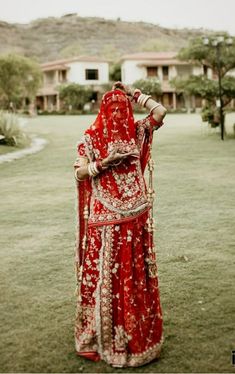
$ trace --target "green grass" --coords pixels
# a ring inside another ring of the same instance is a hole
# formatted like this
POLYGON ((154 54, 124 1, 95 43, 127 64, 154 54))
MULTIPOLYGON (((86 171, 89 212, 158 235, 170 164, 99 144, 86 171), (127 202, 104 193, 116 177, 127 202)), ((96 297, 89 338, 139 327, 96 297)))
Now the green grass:
MULTIPOLYGON (((230 135, 223 143, 215 132, 207 133, 200 123, 200 116, 196 115, 169 115, 165 121, 165 126, 155 133, 153 156, 156 161, 155 182, 156 195, 155 212, 157 228, 155 238, 158 251, 159 282, 164 321, 165 343, 160 360, 136 369, 114 369, 104 363, 95 363, 76 357, 74 348, 73 327, 75 315, 75 280, 73 264, 75 232, 75 188, 72 165, 76 157, 76 143, 83 131, 92 120, 93 116, 69 117, 42 117, 29 120, 27 131, 47 138, 50 142, 43 151, 16 161, 0 165, 1 187, 1 245, 0 250, 1 272, 0 278, 1 292, 0 316, 1 315, 0 372, 96 372, 234 372, 231 362, 231 350, 235 348, 233 327, 235 314, 234 295, 234 171, 235 141, 230 135)), ((235 115, 230 113, 227 117, 227 127, 231 130, 235 115)))
POLYGON ((19 149, 13 146, 11 146, 0 144, 0 156, 5 154, 8 153, 13 152, 19 150, 19 149))

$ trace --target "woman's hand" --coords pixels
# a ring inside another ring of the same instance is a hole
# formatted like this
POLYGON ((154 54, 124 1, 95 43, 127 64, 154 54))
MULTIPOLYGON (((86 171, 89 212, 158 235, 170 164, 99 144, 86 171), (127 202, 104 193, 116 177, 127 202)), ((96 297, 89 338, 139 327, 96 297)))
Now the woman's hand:
POLYGON ((123 90, 121 91, 125 92, 125 94, 131 98, 132 98, 135 90, 131 87, 119 81, 115 82, 112 88, 114 91, 114 89, 118 89, 123 90))
POLYGON ((126 158, 131 155, 136 157, 137 155, 137 153, 132 151, 126 153, 122 153, 116 152, 118 151, 114 149, 104 160, 103 158, 102 165, 105 167, 111 166, 113 164, 118 164, 124 160, 126 158))

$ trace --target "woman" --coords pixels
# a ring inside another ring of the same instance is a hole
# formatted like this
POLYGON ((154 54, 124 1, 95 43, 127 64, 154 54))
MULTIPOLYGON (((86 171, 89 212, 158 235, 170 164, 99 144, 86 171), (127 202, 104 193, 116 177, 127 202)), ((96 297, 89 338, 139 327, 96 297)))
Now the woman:
MULTIPOLYGON (((99 113, 94 123, 85 133, 82 140, 77 146, 78 157, 74 165, 77 190, 77 216, 78 220, 75 263, 78 286, 77 290, 78 296, 75 330, 76 351, 78 355, 97 361, 101 359, 115 367, 140 366, 159 356, 163 341, 162 326, 162 313, 159 297, 157 269, 153 240, 153 220, 152 213, 153 191, 151 182, 148 190, 144 178, 144 172, 150 156, 153 131, 161 127, 166 110, 162 105, 157 103, 149 96, 142 94, 140 90, 131 91, 118 81, 111 90, 103 96, 99 113), (150 114, 145 119, 134 122, 132 107, 130 99, 150 110, 150 114)), ((153 169, 153 162, 149 163, 150 177, 153 169)))

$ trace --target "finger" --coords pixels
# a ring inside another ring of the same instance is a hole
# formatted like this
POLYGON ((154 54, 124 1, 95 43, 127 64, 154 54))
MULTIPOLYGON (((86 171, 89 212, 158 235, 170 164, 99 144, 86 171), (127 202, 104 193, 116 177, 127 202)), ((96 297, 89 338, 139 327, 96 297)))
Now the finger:
POLYGON ((109 154, 109 156, 114 156, 117 152, 116 148, 115 150, 114 148, 109 154))
POLYGON ((136 150, 136 152, 131 151, 126 153, 120 154, 122 158, 123 157, 127 157, 131 155, 135 155, 135 156, 139 154, 136 150))

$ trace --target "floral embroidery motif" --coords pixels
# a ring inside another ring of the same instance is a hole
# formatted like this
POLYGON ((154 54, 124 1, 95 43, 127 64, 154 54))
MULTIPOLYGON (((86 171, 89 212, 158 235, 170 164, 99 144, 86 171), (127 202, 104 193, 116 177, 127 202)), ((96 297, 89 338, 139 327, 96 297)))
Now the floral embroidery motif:
POLYGON ((128 343, 128 341, 132 339, 132 336, 127 334, 123 327, 124 326, 119 325, 117 326, 115 326, 115 339, 114 337, 115 342, 115 346, 116 350, 125 350, 126 347, 128 343))

